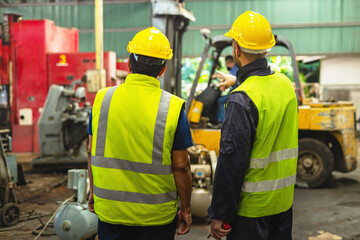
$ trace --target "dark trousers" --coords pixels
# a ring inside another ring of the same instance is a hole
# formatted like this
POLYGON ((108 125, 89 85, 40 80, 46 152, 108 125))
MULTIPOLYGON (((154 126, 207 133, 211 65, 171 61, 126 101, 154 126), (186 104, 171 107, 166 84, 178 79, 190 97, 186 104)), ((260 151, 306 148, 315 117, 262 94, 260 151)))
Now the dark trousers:
POLYGON ((177 225, 177 214, 173 222, 169 224, 160 226, 148 226, 146 227, 134 226, 116 225, 103 222, 99 220, 98 225, 98 234, 99 240, 174 240, 175 233, 177 225))
POLYGON ((292 207, 290 209, 282 213, 274 215, 256 218, 250 218, 239 216, 236 217, 234 223, 231 223, 231 231, 227 237, 227 240, 292 240, 292 207))

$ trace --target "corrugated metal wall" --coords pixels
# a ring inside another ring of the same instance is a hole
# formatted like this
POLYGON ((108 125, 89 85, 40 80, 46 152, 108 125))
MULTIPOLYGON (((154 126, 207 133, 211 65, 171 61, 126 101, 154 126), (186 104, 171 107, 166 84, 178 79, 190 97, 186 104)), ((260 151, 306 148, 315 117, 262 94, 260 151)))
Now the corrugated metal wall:
MULTIPOLYGON (((199 29, 206 27, 212 30, 212 35, 223 34, 230 26, 239 14, 246 10, 258 11, 267 17, 273 27, 273 33, 285 36, 291 40, 298 54, 337 54, 360 53, 360 0, 262 0, 216 1, 188 0, 185 7, 193 12, 198 21, 190 23, 189 30, 184 34, 183 56, 199 56, 206 42, 200 37, 199 29)), ((94 51, 94 8, 93 1, 89 0, 81 1, 59 0, 49 3, 45 0, 27 0, 27 4, 19 4, 20 0, 13 0, 9 6, 0 8, 0 13, 8 13, 12 12, 22 14, 25 19, 38 19, 47 18, 55 21, 56 25, 67 27, 77 27, 80 32, 80 51, 94 51)), ((137 31, 150 25, 151 11, 150 1, 142 0, 125 1, 118 0, 108 1, 104 0, 104 50, 112 50, 117 52, 118 57, 127 57, 126 46, 128 42, 137 31)))

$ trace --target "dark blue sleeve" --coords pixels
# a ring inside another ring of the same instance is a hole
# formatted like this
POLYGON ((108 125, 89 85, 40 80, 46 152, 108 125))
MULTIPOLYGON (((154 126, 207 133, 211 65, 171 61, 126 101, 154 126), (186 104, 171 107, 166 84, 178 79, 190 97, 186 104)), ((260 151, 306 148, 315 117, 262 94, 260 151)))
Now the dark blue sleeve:
POLYGON ((213 196, 211 204, 208 210, 209 217, 220 220, 232 221, 236 215, 240 199, 240 195, 246 172, 249 166, 251 153, 255 137, 258 118, 257 108, 250 98, 245 93, 237 92, 229 95, 224 121, 221 131, 220 149, 219 157, 216 169, 213 187, 213 196))
POLYGON ((235 64, 234 67, 230 70, 230 74, 234 75, 235 77, 238 70, 239 70, 237 66, 235 64))
POLYGON ((88 134, 92 136, 92 110, 91 110, 89 118, 89 122, 88 129, 87 130, 88 134))
POLYGON ((189 147, 193 146, 193 143, 190 128, 185 111, 183 108, 180 113, 178 124, 175 134, 174 139, 173 146, 173 150, 183 150, 188 148, 189 147))

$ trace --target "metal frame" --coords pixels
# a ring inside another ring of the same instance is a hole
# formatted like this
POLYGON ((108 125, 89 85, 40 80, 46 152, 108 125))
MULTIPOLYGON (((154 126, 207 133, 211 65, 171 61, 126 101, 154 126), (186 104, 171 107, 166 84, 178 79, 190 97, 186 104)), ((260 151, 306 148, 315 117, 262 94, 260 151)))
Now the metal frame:
POLYGON ((151 25, 156 27, 166 35, 169 40, 171 46, 173 50, 174 55, 172 59, 167 61, 167 70, 164 75, 160 80, 163 89, 169 92, 174 93, 178 96, 181 96, 181 70, 182 48, 182 40, 184 32, 186 31, 190 21, 195 21, 195 18, 192 13, 184 8, 183 4, 177 1, 173 0, 152 0, 152 7, 151 5, 152 12, 151 25))
MULTIPOLYGON (((232 39, 224 36, 220 35, 209 39, 209 40, 204 49, 199 67, 191 89, 191 91, 186 103, 186 114, 189 111, 191 103, 195 96, 195 90, 197 86, 203 66, 208 54, 210 47, 214 47, 214 50, 212 58, 214 62, 218 60, 221 55, 221 52, 226 48, 232 46, 232 39)), ((299 76, 299 72, 297 64, 295 52, 293 46, 289 40, 284 37, 275 34, 276 44, 275 46, 280 46, 284 47, 288 50, 292 60, 292 65, 294 73, 294 80, 296 85, 297 91, 296 90, 297 98, 300 105, 301 103, 300 99, 301 95, 301 90, 299 76)), ((208 86, 209 86, 211 82, 211 77, 214 73, 216 68, 216 64, 213 64, 210 74, 209 73, 208 86)))

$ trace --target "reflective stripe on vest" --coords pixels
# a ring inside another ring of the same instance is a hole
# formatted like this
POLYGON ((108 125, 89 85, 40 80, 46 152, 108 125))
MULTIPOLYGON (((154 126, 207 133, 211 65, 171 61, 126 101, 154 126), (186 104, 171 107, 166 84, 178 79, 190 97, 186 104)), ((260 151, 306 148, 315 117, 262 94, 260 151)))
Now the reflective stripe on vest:
POLYGON ((106 189, 100 188, 94 185, 93 187, 93 191, 95 195, 108 200, 119 201, 136 203, 153 204, 158 204, 165 203, 177 198, 177 192, 169 192, 161 194, 147 194, 131 192, 119 191, 110 190, 106 189))
MULTIPOLYGON (((166 122, 171 99, 171 95, 163 90, 161 93, 160 101, 156 119, 153 146, 152 159, 152 163, 150 164, 114 158, 108 158, 104 156, 104 152, 106 139, 107 126, 109 110, 112 97, 118 85, 107 90, 102 102, 100 111, 96 145, 96 156, 91 156, 91 164, 98 167, 126 170, 138 173, 144 173, 162 175, 167 175, 172 174, 172 165, 162 165, 163 146, 166 122)), ((158 204, 171 201, 177 198, 177 192, 169 192, 162 194, 151 194, 135 193, 98 188, 94 183, 94 194, 99 197, 108 200, 130 202, 135 203, 158 204)))
POLYGON ((256 182, 244 182, 243 188, 242 191, 245 192, 252 192, 250 193, 259 192, 272 191, 282 189, 291 185, 295 184, 296 178, 296 174, 291 176, 280 179, 256 182))
POLYGON ((291 159, 293 158, 297 158, 298 154, 298 148, 292 148, 290 149, 286 149, 278 151, 272 152, 270 153, 268 157, 264 158, 251 158, 250 164, 250 168, 258 169, 259 168, 266 168, 269 163, 278 162, 285 160, 291 159))

